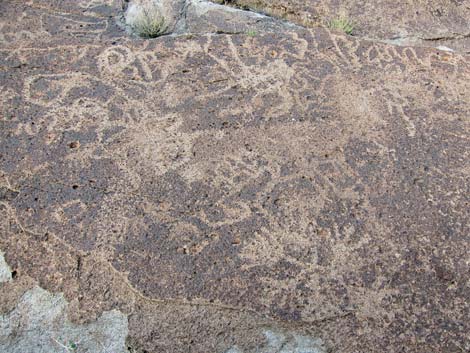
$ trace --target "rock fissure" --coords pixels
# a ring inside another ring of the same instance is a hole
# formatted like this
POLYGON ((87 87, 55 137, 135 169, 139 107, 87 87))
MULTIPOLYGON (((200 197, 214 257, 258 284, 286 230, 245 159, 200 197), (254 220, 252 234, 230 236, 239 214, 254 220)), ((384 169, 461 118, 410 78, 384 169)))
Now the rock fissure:
MULTIPOLYGON (((315 14, 315 8, 311 8, 311 13, 296 14, 293 8, 294 4, 285 4, 281 1, 268 2, 264 1, 246 0, 236 0, 232 1, 216 0, 209 0, 217 4, 220 4, 238 9, 242 11, 248 11, 256 13, 299 26, 308 28, 312 28, 320 26, 327 27, 330 20, 337 18, 342 18, 351 22, 355 28, 353 36, 357 38, 374 41, 383 42, 395 45, 406 46, 429 46, 425 43, 436 41, 443 42, 461 40, 469 38, 470 32, 450 32, 444 35, 440 34, 431 34, 423 35, 421 31, 407 31, 408 33, 404 35, 392 36, 393 37, 380 35, 371 36, 370 32, 361 29, 361 23, 355 20, 353 16, 349 18, 345 15, 343 7, 339 9, 338 13, 334 14, 324 15, 315 14)), ((465 52, 470 50, 464 42, 463 50, 458 47, 452 50, 465 52)), ((396 31, 401 32, 401 28, 399 26, 396 31)), ((329 4, 334 11, 334 4, 329 4)), ((468 16, 467 18, 467 30, 468 28, 468 16)), ((465 11, 469 12, 468 7, 465 11)), ((384 27, 383 31, 388 29, 384 27)), ((340 31, 342 29, 335 29, 340 31)))

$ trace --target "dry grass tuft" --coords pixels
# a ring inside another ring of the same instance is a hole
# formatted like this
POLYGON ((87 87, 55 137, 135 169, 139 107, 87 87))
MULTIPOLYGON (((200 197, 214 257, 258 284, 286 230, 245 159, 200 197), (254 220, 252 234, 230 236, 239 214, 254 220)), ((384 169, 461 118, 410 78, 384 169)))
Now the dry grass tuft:
POLYGON ((155 38, 164 34, 167 28, 164 16, 162 15, 161 10, 156 4, 152 3, 139 4, 141 5, 131 4, 126 12, 126 23, 135 33, 144 38, 155 38))

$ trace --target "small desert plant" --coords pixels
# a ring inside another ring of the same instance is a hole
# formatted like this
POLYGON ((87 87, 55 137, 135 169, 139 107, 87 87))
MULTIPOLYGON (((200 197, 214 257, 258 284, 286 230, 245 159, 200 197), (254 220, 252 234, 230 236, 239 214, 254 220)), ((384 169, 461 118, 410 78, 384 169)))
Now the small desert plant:
POLYGON ((67 351, 70 352, 76 352, 78 348, 78 344, 71 340, 68 341, 64 340, 63 341, 61 337, 60 336, 58 340, 53 338, 53 342, 54 340, 56 343, 67 351))
POLYGON ((342 17, 328 21, 328 27, 335 30, 339 30, 349 35, 351 35, 354 29, 354 24, 352 21, 345 17, 342 17))
POLYGON ((162 15, 159 6, 152 4, 147 4, 145 5, 132 5, 127 9, 126 18, 126 22, 136 34, 144 38, 155 38, 161 35, 166 31, 167 27, 164 16, 162 15))
POLYGON ((258 33, 254 30, 249 30, 246 32, 246 36, 247 35, 251 37, 255 37, 257 34, 258 33))

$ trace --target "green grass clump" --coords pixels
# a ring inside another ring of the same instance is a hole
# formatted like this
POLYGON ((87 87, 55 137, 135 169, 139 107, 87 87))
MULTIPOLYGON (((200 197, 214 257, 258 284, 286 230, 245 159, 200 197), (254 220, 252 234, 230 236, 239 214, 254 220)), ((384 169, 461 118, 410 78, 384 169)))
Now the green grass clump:
POLYGON ((251 37, 255 37, 257 34, 258 33, 254 30, 249 30, 246 32, 246 36, 247 35, 251 37))
POLYGON ((341 18, 334 19, 330 21, 329 20, 328 27, 332 29, 341 31, 351 36, 354 29, 354 23, 350 20, 349 19, 344 17, 339 17, 341 18))

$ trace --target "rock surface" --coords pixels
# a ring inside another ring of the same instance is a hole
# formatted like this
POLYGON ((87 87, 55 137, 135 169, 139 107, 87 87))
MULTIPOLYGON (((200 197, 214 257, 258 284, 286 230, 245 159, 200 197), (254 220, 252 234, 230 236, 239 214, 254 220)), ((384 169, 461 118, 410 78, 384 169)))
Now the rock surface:
POLYGON ((8 282, 12 279, 11 270, 8 265, 5 261, 3 254, 0 251, 0 283, 3 283, 8 282))
POLYGON ((323 0, 213 0, 217 3, 226 3, 233 6, 260 11, 280 18, 287 19, 306 26, 327 25, 331 20, 342 18, 350 20, 354 26, 354 35, 364 38, 385 41, 401 45, 446 46, 454 50, 470 53, 470 2, 462 0, 430 0, 424 1, 402 0, 351 0, 347 1, 323 0))
POLYGON ((123 353, 127 351, 125 343, 127 336, 127 317, 117 311, 106 312, 95 322, 84 325, 74 325, 68 321, 66 312, 67 304, 62 295, 54 295, 38 287, 34 287, 23 295, 15 309, 10 313, 0 317, 0 348, 1 352, 23 353, 27 352, 44 353, 75 351, 102 353, 123 353))
MULTIPOLYGON (((7 317, 24 306, 24 297, 38 286, 51 298, 64 296, 67 322, 84 330, 111 311, 127 318, 127 350, 133 352, 262 352, 271 346, 278 351, 377 352, 464 352, 470 350, 469 258, 470 56, 430 48, 393 45, 335 33, 323 27, 306 28, 261 15, 201 1, 187 0, 168 34, 150 41, 132 36, 123 27, 123 3, 114 0, 0 1, 0 89, 0 245, 13 280, 0 284, 0 314, 7 317), (285 344, 275 345, 267 332, 282 336, 285 344)), ((27 342, 28 329, 19 329, 14 336, 27 342)), ((392 9, 384 3, 383 15, 392 9)))

